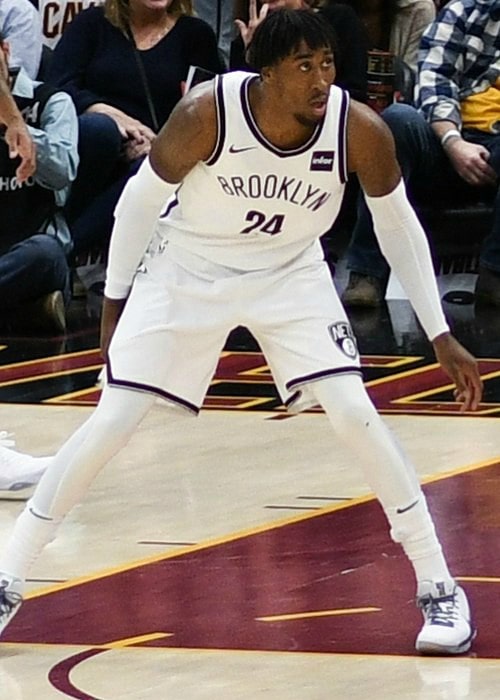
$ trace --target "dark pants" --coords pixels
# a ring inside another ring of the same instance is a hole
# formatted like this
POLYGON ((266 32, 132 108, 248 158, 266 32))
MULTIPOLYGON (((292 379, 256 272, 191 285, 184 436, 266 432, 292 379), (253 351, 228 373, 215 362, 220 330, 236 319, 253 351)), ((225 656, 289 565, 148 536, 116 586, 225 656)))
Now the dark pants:
POLYGON ((48 234, 39 233, 17 244, 4 253, 0 255, 0 310, 4 312, 11 311, 26 302, 33 301, 54 291, 61 290, 67 304, 70 299, 70 276, 68 264, 63 248, 56 238, 48 234))
MULTIPOLYGON (((456 204, 476 198, 480 190, 465 183, 454 170, 431 127, 417 110, 405 104, 395 104, 384 110, 382 117, 391 130, 396 144, 397 156, 410 197, 416 202, 436 200, 436 192, 440 201, 448 199, 456 204)), ((371 215, 362 196, 358 203, 358 217, 347 252, 347 268, 360 274, 386 279, 390 270, 381 252, 374 232, 371 215)), ((494 205, 494 216, 491 231, 482 243, 480 264, 500 274, 500 197, 498 189, 494 205)), ((464 137, 469 141, 483 145, 491 152, 490 164, 500 177, 500 135, 492 135, 476 131, 464 131, 464 137)))
POLYGON ((112 227, 114 209, 127 180, 138 170, 141 160, 130 163, 125 162, 122 157, 123 139, 114 120, 106 115, 94 113, 79 116, 79 152, 80 160, 77 177, 71 188, 71 193, 65 209, 66 218, 70 226, 73 242, 73 255, 77 256, 96 248, 107 248, 112 227))

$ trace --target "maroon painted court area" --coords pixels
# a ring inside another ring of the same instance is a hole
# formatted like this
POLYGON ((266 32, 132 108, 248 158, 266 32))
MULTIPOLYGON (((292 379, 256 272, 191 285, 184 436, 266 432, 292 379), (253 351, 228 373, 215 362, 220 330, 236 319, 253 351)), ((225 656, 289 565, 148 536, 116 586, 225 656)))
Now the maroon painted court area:
MULTIPOLYGON (((190 648, 398 654, 413 654, 413 642, 421 621, 413 602, 414 589, 411 569, 397 546, 390 541, 383 513, 375 500, 317 514, 218 544, 205 546, 27 600, 1 640, 6 642, 45 643, 98 646, 133 637, 157 633, 173 634, 148 645, 190 648), (329 614, 278 621, 262 621, 257 618, 355 608, 381 608, 377 611, 335 615, 329 614)), ((426 486, 429 502, 452 568, 456 576, 480 579, 465 584, 469 592, 479 630, 473 653, 479 657, 500 658, 500 607, 497 602, 500 583, 500 462, 438 480, 426 486)))

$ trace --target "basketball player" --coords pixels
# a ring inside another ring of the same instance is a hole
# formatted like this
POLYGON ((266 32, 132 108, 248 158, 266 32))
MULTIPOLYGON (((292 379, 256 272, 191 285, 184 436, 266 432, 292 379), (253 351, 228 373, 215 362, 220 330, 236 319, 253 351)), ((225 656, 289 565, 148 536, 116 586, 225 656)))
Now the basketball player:
POLYGON ((198 412, 230 329, 241 324, 250 329, 262 348, 285 404, 296 411, 321 403, 339 438, 349 446, 387 515, 394 541, 400 542, 416 573, 418 602, 425 620, 415 646, 423 653, 459 654, 470 648, 474 630, 465 593, 450 574, 413 467, 396 444, 369 399, 363 385, 356 342, 321 253, 318 239, 338 213, 348 171, 356 171, 365 192, 383 249, 402 283, 443 367, 456 385, 456 397, 465 411, 477 408, 483 390, 475 361, 451 334, 442 312, 425 236, 408 202, 388 130, 371 110, 348 100, 347 94, 332 84, 335 76, 330 29, 310 10, 270 12, 256 32, 248 56, 259 74, 229 73, 195 88, 181 101, 153 144, 150 157, 127 185, 116 210, 102 317, 102 348, 107 358, 107 383, 96 411, 56 454, 19 519, 0 561, 0 626, 5 627, 22 603, 24 582, 34 559, 51 539, 64 516, 79 501, 95 475, 127 441, 131 433, 158 397, 193 414, 198 412))

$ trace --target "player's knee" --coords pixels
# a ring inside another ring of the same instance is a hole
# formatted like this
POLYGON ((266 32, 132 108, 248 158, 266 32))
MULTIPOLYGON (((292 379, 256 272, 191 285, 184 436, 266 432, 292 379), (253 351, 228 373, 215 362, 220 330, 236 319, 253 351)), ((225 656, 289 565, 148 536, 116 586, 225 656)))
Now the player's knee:
POLYGON ((344 437, 351 435, 358 436, 370 428, 374 421, 380 420, 376 411, 366 392, 361 378, 355 375, 347 375, 338 377, 331 377, 314 384, 312 388, 317 399, 329 418, 335 430, 342 433, 344 437))

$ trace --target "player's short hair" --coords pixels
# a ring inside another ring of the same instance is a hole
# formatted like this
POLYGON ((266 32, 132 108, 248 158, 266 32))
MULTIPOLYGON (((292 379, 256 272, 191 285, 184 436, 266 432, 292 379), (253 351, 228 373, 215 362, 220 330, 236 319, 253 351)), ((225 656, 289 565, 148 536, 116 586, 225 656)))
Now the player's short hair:
POLYGON ((257 28, 247 51, 247 63, 256 70, 260 71, 265 67, 273 66, 294 52, 302 41, 313 51, 322 48, 327 47, 334 51, 336 42, 334 32, 329 23, 320 15, 309 9, 298 10, 280 9, 269 13, 257 28))

